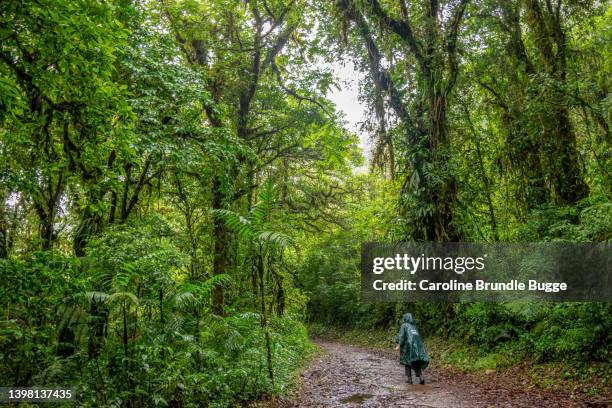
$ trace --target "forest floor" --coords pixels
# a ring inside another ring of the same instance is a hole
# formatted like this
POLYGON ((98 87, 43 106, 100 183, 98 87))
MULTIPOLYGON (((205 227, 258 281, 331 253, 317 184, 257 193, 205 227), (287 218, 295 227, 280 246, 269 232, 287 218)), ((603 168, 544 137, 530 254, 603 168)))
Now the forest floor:
POLYGON ((425 373, 426 385, 410 385, 406 383, 403 366, 399 365, 397 353, 392 350, 383 350, 329 341, 315 340, 321 351, 309 366, 301 374, 301 388, 292 398, 264 405, 282 407, 456 407, 600 407, 608 406, 606 402, 599 403, 585 400, 577 396, 562 393, 539 390, 525 385, 511 373, 507 374, 490 373, 478 378, 460 373, 439 365, 434 360, 425 373))

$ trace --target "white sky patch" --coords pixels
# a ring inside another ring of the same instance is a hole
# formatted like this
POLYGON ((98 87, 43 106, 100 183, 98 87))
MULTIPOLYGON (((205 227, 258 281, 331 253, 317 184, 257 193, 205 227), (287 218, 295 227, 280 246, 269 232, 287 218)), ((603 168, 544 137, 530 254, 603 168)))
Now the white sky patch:
POLYGON ((367 171, 371 148, 369 140, 369 135, 360 130, 360 123, 366 119, 367 108, 365 104, 359 101, 359 83, 364 80, 364 75, 356 69, 352 61, 347 60, 341 63, 339 62, 324 65, 330 68, 337 79, 339 88, 333 87, 326 96, 330 100, 336 105, 338 111, 343 112, 349 130, 357 134, 360 140, 360 147, 366 160, 366 164, 354 170, 359 173, 367 171))

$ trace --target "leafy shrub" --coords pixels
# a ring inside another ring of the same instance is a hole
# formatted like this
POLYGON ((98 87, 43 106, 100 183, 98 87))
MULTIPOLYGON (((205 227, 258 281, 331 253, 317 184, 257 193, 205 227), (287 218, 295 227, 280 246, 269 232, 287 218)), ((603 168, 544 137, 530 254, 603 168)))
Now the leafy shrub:
MULTIPOLYGON (((28 386, 37 374, 42 372, 47 378, 52 373, 39 370, 42 365, 52 368, 56 355, 62 353, 62 340, 73 342, 74 338, 60 339, 62 321, 66 325, 75 325, 79 319, 78 311, 71 311, 69 307, 74 301, 73 295, 79 292, 82 284, 80 276, 80 263, 78 259, 63 256, 59 254, 47 252, 36 252, 22 260, 0 260, 0 274, 4 283, 0 287, 0 304, 3 311, 0 323, 0 383, 28 386)), ((66 380, 54 384, 64 384, 66 380)), ((65 334, 74 337, 75 333, 65 334)), ((62 377, 55 376, 59 382, 62 377)))
POLYGON ((550 306, 550 310, 542 320, 537 323, 533 329, 524 336, 535 357, 538 361, 606 361, 610 362, 612 355, 609 348, 612 338, 612 318, 609 314, 612 310, 611 305, 602 303, 561 303, 550 306))
POLYGON ((485 351, 489 351, 494 349, 503 342, 511 340, 517 337, 518 328, 513 323, 514 320, 512 315, 505 306, 500 304, 478 303, 471 303, 465 305, 457 304, 459 312, 451 324, 457 337, 465 338, 468 343, 479 345, 485 351))

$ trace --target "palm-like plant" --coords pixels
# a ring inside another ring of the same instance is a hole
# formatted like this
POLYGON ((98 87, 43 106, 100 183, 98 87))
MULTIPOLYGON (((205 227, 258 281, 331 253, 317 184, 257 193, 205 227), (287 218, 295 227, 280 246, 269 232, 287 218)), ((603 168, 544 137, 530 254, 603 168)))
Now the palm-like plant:
POLYGON ((271 347, 268 326, 267 310, 265 298, 264 276, 269 275, 276 284, 276 304, 279 315, 283 313, 284 307, 284 293, 281 276, 277 271, 277 265, 281 263, 284 250, 293 244, 293 239, 282 232, 273 229, 271 219, 273 215, 277 210, 278 192, 273 182, 269 178, 263 184, 258 193, 258 201, 245 216, 230 210, 219 209, 213 210, 214 215, 222 219, 230 229, 236 233, 246 244, 252 261, 252 268, 253 274, 252 279, 254 292, 258 293, 259 303, 260 322, 264 332, 264 336, 267 360, 268 373, 271 381, 274 381, 271 347))
POLYGON ((277 209, 278 192, 273 182, 269 178, 263 185, 258 194, 258 200, 246 216, 240 214, 230 210, 218 209, 213 210, 214 215, 221 218, 231 230, 238 234, 239 237, 250 243, 257 243, 272 246, 283 249, 291 245, 293 241, 289 236, 279 231, 275 231, 270 228, 270 218, 277 209))

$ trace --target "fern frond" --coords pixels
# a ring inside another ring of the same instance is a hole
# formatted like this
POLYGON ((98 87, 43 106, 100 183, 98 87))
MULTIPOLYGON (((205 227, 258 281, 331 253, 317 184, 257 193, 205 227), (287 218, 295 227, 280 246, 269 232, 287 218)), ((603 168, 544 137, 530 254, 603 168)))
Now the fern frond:
POLYGON ((129 301, 135 305, 139 305, 139 300, 137 296, 133 293, 129 292, 117 292, 108 296, 108 300, 110 303, 114 303, 116 301, 129 301))
POLYGON ((259 241, 271 243, 277 245, 282 248, 285 248, 293 244, 292 238, 285 234, 279 232, 269 231, 261 231, 257 233, 257 238, 259 241))
POLYGON ((276 187, 271 179, 267 179, 263 184, 258 193, 258 200, 251 210, 251 216, 254 225, 260 226, 264 224, 267 218, 272 214, 278 195, 276 187))
POLYGON ((185 307, 192 307, 196 306, 199 302, 195 295, 191 292, 183 292, 177 293, 174 297, 174 305, 180 308, 185 307))
POLYGON ((239 235, 245 237, 249 237, 253 234, 253 230, 251 221, 237 213, 230 210, 220 209, 213 209, 212 212, 214 216, 224 221, 227 226, 233 231, 239 235))
POLYGON ((91 291, 89 292, 85 292, 84 295, 85 299, 90 302, 106 302, 110 295, 104 292, 95 291, 91 291))

